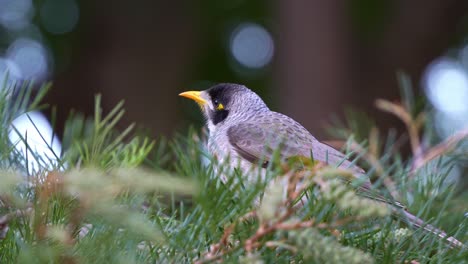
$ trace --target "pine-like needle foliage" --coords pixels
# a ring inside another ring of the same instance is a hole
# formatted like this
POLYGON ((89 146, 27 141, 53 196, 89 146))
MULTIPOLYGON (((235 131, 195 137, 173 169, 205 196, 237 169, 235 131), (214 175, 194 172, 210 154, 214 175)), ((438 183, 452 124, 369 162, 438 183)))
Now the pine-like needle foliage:
MULTIPOLYGON (((293 159, 287 164, 275 163, 255 182, 246 182, 239 171, 232 171, 222 164, 217 165, 203 147, 203 136, 193 132, 170 141, 160 140, 156 142, 132 132, 133 125, 119 133, 115 127, 124 113, 123 104, 119 104, 105 115, 101 110, 100 95, 96 99, 96 109, 93 117, 87 118, 77 114, 71 116, 66 124, 63 142, 63 153, 57 153, 58 163, 53 168, 37 153, 29 157, 15 150, 14 143, 7 138, 14 117, 37 108, 47 87, 41 88, 37 96, 32 97, 30 88, 5 83, 0 91, 0 120, 2 124, 0 146, 0 263, 296 263, 467 263, 468 255, 466 247, 452 247, 441 238, 418 229, 411 228, 393 217, 388 206, 359 196, 350 182, 353 177, 350 172, 309 160, 293 159), (25 165, 30 158, 38 159, 43 166, 32 173, 25 165), (227 183, 221 180, 220 174, 228 174, 227 183)), ((408 138, 416 156, 404 160, 399 153, 399 139, 390 136, 385 143, 375 128, 365 137, 353 137, 343 128, 339 133, 347 142, 347 149, 356 154, 381 192, 407 204, 410 211, 461 240, 467 240, 467 204, 460 201, 460 190, 444 181, 454 165, 468 155, 459 144, 468 134, 458 134, 448 140, 423 147, 420 138, 431 134, 430 122, 419 116, 426 112, 414 111, 410 103, 401 105, 379 100, 378 107, 400 117, 408 127, 408 138), (354 138, 366 143, 358 144, 354 138)), ((27 138, 22 138, 23 143, 27 144, 27 138)))

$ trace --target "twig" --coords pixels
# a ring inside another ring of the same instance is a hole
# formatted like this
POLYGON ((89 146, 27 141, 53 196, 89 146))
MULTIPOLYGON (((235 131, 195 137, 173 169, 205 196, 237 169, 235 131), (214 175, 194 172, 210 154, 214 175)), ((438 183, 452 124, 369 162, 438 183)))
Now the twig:
POLYGON ((446 139, 442 142, 436 145, 423 153, 423 155, 418 158, 415 158, 415 162, 413 162, 412 167, 410 173, 413 174, 419 169, 430 161, 438 157, 451 151, 455 145, 464 139, 468 138, 468 128, 454 134, 446 139))
POLYGON ((408 132, 413 155, 413 160, 409 176, 413 176, 415 172, 430 161, 452 150, 455 145, 462 140, 468 137, 468 128, 467 128, 456 133, 435 146, 426 151, 423 150, 419 134, 419 131, 424 123, 425 117, 423 113, 420 114, 414 119, 407 110, 403 106, 384 100, 379 99, 376 102, 377 107, 382 110, 393 114, 399 118, 406 125, 408 132))
MULTIPOLYGON (((303 181, 306 175, 306 171, 298 171, 300 172, 290 173, 286 174, 286 177, 288 177, 287 196, 282 206, 286 208, 286 210, 282 216, 278 217, 275 222, 271 223, 262 223, 254 234, 250 238, 245 241, 244 247, 247 252, 252 252, 254 248, 259 247, 256 245, 259 245, 258 240, 267 235, 275 231, 280 230, 291 230, 310 227, 314 226, 315 220, 313 219, 306 221, 301 221, 294 223, 284 223, 298 208, 293 206, 294 202, 308 186, 305 184, 301 185, 298 189, 298 184, 301 180, 303 181)), ((318 163, 310 169, 314 174, 318 167, 322 167, 324 165, 318 163)))
POLYGON ((278 223, 275 227, 276 230, 293 230, 301 228, 308 228, 314 226, 315 222, 314 219, 308 221, 302 222, 299 221, 295 223, 278 223))
POLYGON ((253 219, 257 217, 257 214, 255 210, 254 210, 252 211, 251 211, 244 215, 238 219, 239 222, 243 222, 248 220, 253 219))
POLYGON ((205 254, 203 259, 195 261, 194 263, 197 264, 201 264, 211 262, 216 260, 232 250, 233 249, 229 249, 225 250, 228 244, 228 239, 229 237, 232 233, 235 227, 235 223, 234 223, 227 228, 226 228, 222 237, 219 243, 214 244, 210 246, 210 250, 205 254))
POLYGON ((409 134, 411 147, 412 151, 414 157, 418 157, 422 152, 421 143, 419 133, 420 128, 425 118, 423 114, 419 114, 414 120, 411 115, 402 105, 390 102, 382 99, 376 100, 376 105, 380 110, 388 112, 393 114, 399 118, 403 122, 407 128, 409 134))
POLYGON ((281 247, 286 249, 294 253, 297 253, 297 248, 291 245, 284 243, 281 241, 267 241, 265 244, 266 247, 272 248, 276 248, 281 247))
MULTIPOLYGON (((287 178, 286 195, 285 200, 278 206, 276 218, 269 221, 260 222, 259 226, 255 232, 247 239, 243 243, 239 243, 249 255, 256 249, 263 245, 269 247, 282 246, 293 251, 287 244, 283 244, 273 241, 263 242, 259 241, 266 236, 280 230, 287 231, 315 227, 321 229, 330 229, 354 221, 358 221, 360 217, 348 217, 334 221, 332 224, 324 223, 316 223, 316 220, 313 218, 306 221, 300 220, 293 222, 288 221, 301 207, 294 206, 294 203, 307 188, 309 187, 305 180, 312 175, 317 176, 317 171, 325 165, 320 163, 315 163, 306 170, 296 171, 286 171, 283 177, 287 178)), ((211 245, 209 251, 203 255, 201 259, 195 261, 195 263, 200 264, 217 261, 222 263, 222 257, 236 249, 236 247, 228 247, 228 239, 234 230, 237 223, 258 217, 256 209, 240 217, 230 226, 226 228, 222 237, 217 243, 211 245)), ((319 185, 320 178, 315 177, 314 182, 319 185)), ((333 233, 336 233, 335 230, 329 230, 333 233)))

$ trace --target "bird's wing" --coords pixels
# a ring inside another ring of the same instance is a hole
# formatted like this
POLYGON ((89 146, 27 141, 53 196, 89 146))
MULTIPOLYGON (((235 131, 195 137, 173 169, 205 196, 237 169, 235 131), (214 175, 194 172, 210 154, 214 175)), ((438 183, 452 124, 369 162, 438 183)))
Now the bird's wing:
POLYGON ((266 166, 273 156, 278 149, 280 158, 284 160, 290 157, 295 156, 312 157, 316 160, 346 168, 350 168, 356 172, 363 173, 362 169, 350 163, 345 155, 329 146, 320 142, 313 137, 308 131, 295 121, 285 116, 276 113, 273 117, 266 120, 259 120, 256 122, 244 122, 228 128, 227 134, 229 141, 238 155, 254 164, 258 164, 259 161, 263 161, 263 166, 266 166))
POLYGON ((275 129, 273 124, 266 125, 261 123, 243 123, 230 127, 227 132, 229 141, 238 155, 254 164, 258 164, 262 160, 264 168, 272 158, 276 149, 280 150, 279 151, 280 158, 285 159, 292 156, 303 154, 303 151, 293 139, 289 140, 280 129, 275 129))

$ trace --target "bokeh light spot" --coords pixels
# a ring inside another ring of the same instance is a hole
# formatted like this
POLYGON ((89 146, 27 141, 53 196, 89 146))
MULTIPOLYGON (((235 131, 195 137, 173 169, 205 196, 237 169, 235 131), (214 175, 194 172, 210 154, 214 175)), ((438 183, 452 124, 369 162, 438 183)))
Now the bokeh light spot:
POLYGON ((73 0, 46 0, 41 7, 40 16, 41 21, 45 29, 49 32, 53 34, 62 34, 70 32, 74 29, 77 24, 79 17, 79 9, 77 3, 73 0))
POLYGON ((424 85, 426 90, 426 94, 433 105, 440 111, 449 115, 463 115, 468 116, 468 74, 461 64, 455 61, 445 58, 436 61, 430 65, 428 67, 425 74, 425 81, 424 85))
POLYGON ((47 52, 41 43, 31 39, 21 38, 14 41, 10 46, 7 51, 6 57, 14 63, 19 68, 20 78, 25 79, 40 79, 44 78, 47 73, 48 69, 47 56, 47 52))
POLYGON ((19 116, 13 122, 9 134, 9 140, 14 144, 17 151, 21 153, 24 157, 28 156, 28 172, 31 174, 42 168, 53 169, 57 166, 57 157, 60 157, 61 153, 61 144, 58 139, 53 133, 52 127, 47 119, 39 112, 30 112, 19 116), (21 138, 27 139, 27 146, 25 143, 21 138))
POLYGON ((230 51, 235 60, 245 67, 252 68, 262 68, 271 62, 274 52, 274 42, 269 32, 263 27, 257 24, 251 23, 242 23, 232 31, 230 41, 230 51))
POLYGON ((2 84, 6 82, 5 78, 8 76, 8 82, 12 83, 20 78, 20 71, 18 67, 13 61, 8 59, 0 58, 0 88, 4 88, 2 84))
POLYGON ((468 128, 468 116, 463 114, 458 115, 448 114, 440 111, 436 111, 434 115, 435 126, 438 134, 444 138, 452 135, 458 131, 468 128))
POLYGON ((18 30, 23 28, 27 26, 30 22, 32 14, 33 9, 32 0, 0 0, 0 24, 11 30, 18 30))

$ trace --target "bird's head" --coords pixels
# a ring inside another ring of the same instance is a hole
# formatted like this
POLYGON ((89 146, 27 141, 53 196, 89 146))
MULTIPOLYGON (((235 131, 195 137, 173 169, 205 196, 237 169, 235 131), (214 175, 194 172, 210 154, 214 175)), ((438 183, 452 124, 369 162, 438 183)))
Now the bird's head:
POLYGON ((221 83, 203 91, 190 91, 184 92, 178 95, 197 101, 208 123, 208 127, 218 127, 234 121, 239 121, 246 120, 264 111, 269 111, 269 109, 258 95, 243 85, 226 83, 221 83))

